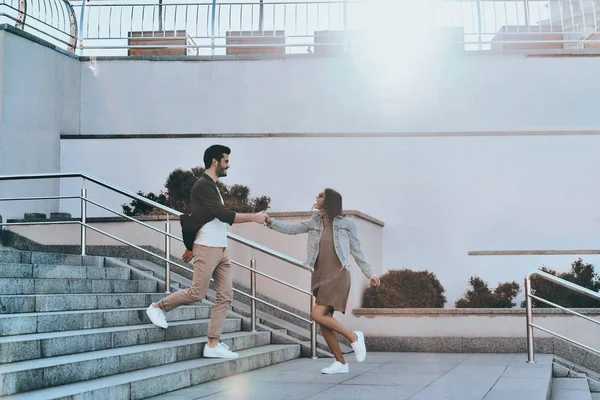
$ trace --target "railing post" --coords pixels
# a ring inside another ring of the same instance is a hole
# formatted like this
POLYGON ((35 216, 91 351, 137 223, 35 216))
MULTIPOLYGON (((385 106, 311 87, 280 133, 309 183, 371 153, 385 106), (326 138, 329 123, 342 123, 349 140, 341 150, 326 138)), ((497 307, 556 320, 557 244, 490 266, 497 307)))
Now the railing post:
POLYGON ((24 29, 27 12, 27 0, 19 0, 19 12, 17 20, 16 27, 19 29, 24 29))
POLYGON ((481 52, 482 48, 482 21, 481 4, 481 0, 477 0, 476 2, 477 10, 477 15, 478 35, 478 48, 481 52))
POLYGON ((212 0, 212 6, 211 27, 211 55, 214 56, 215 54, 215 29, 216 9, 216 0, 212 0))
POLYGON ((348 28, 348 2, 347 0, 343 0, 343 28, 345 33, 347 32, 348 28))
POLYGON ((256 269, 256 265, 255 252, 253 248, 251 251, 251 257, 250 266, 252 270, 251 273, 250 281, 251 297, 252 295, 251 302, 251 332, 257 332, 256 325, 256 299, 255 301, 256 295, 256 273, 254 272, 256 269))
POLYGON ((82 0, 80 16, 79 23, 78 46, 80 51, 80 55, 83 55, 84 43, 84 32, 85 12, 87 4, 87 0, 82 0))
POLYGON ((348 34, 348 1, 344 0, 343 3, 343 50, 347 52, 348 50, 348 45, 349 41, 348 34))
MULTIPOLYGON (((165 224, 165 258, 170 261, 171 251, 171 241, 169 236, 171 232, 170 225, 169 216, 167 213, 167 220, 165 224)), ((171 286, 170 279, 170 262, 166 260, 165 265, 165 293, 171 293, 170 286, 171 286)))
POLYGON ((310 301, 310 312, 311 316, 310 317, 312 322, 311 325, 311 358, 313 359, 317 359, 317 328, 316 323, 312 318, 312 314, 313 308, 315 304, 315 296, 311 294, 310 301))
POLYGON ((81 230, 81 255, 84 256, 86 255, 86 226, 85 226, 87 219, 87 204, 86 200, 87 196, 87 189, 82 187, 81 192, 81 223, 82 221, 81 230))
POLYGON ((264 36, 263 32, 264 12, 264 5, 263 0, 260 0, 259 3, 259 29, 258 29, 261 34, 261 36, 264 36))
POLYGON ((159 0, 158 7, 159 28, 159 32, 163 32, 163 4, 162 0, 159 0))
POLYGON ((525 282, 526 308, 527 337, 527 342, 528 358, 527 363, 535 363, 533 334, 532 319, 533 319, 532 312, 531 287, 531 281, 530 277, 526 277, 525 282))
POLYGON ((62 0, 62 3, 68 13, 69 17, 70 30, 69 37, 69 45, 68 50, 73 53, 75 53, 77 48, 78 29, 77 22, 74 9, 70 2, 67 0, 62 0))

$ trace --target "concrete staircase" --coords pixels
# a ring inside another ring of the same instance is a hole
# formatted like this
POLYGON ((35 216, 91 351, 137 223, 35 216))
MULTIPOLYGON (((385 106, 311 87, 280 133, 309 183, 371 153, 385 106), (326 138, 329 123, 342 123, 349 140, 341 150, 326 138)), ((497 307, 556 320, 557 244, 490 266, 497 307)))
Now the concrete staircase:
POLYGON ((591 393, 587 384, 587 380, 584 378, 554 378, 552 382, 552 392, 550 399, 553 400, 592 400, 591 393))
MULTIPOLYGON (((296 344, 273 344, 271 331, 247 332, 242 330, 242 319, 234 314, 226 320, 222 341, 241 356, 236 360, 203 359, 201 355, 207 334, 211 306, 202 302, 168 312, 169 328, 165 330, 152 325, 145 314, 146 306, 164 296, 164 284, 150 273, 129 266, 127 261, 98 257, 15 251, 0 248, 0 397, 11 399, 95 398, 100 399, 142 399, 300 357, 300 346, 296 344)), ((174 281, 173 290, 180 286, 174 281)))
POLYGON ((552 394, 549 400, 600 400, 600 374, 575 364, 560 357, 554 356, 553 365, 552 394))
MULTIPOLYGON (((310 330, 297 324, 298 320, 291 322, 289 317, 285 314, 273 309, 269 312, 257 310, 258 325, 260 329, 272 331, 280 343, 292 343, 301 345, 302 356, 310 357, 310 330)), ((165 268, 152 262, 144 260, 130 260, 127 262, 122 262, 117 265, 133 267, 137 273, 146 273, 154 275, 161 284, 164 283, 165 273, 165 268)), ((250 306, 243 302, 234 298, 232 302, 232 309, 234 313, 249 321, 250 314, 250 306)), ((327 357, 331 358, 334 356, 330 352, 325 340, 321 335, 317 335, 317 355, 320 357, 327 357)), ((179 287, 186 288, 191 286, 191 280, 172 271, 171 280, 179 287)), ((348 345, 342 342, 340 348, 344 354, 352 353, 353 349, 348 345)), ((213 290, 209 290, 206 297, 211 301, 215 301, 217 295, 213 290)), ((110 261, 118 264, 118 260, 110 261)), ((293 311, 299 314, 302 312, 294 310, 293 311)), ((345 339, 340 337, 340 341, 345 339)))

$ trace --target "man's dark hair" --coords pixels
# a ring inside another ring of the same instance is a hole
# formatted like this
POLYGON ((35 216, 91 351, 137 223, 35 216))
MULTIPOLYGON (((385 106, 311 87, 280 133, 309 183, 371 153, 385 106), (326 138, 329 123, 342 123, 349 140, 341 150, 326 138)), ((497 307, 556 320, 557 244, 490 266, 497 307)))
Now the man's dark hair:
POLYGON ((213 145, 205 150, 203 161, 204 159, 205 168, 208 169, 211 167, 212 161, 214 159, 220 162, 224 154, 230 155, 231 151, 230 148, 222 145, 213 145))

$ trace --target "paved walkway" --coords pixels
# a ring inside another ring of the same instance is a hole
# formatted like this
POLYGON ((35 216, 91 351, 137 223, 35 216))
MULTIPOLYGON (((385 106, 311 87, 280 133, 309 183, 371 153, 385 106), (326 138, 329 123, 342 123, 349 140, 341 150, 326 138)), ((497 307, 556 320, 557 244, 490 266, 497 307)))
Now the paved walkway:
POLYGON ((487 400, 546 400, 551 382, 551 371, 552 355, 537 355, 537 364, 525 364, 526 355, 502 354, 442 354, 420 353, 369 353, 365 363, 353 363, 353 354, 349 354, 347 358, 350 363, 350 373, 343 375, 322 375, 319 370, 331 363, 332 359, 299 359, 155 397, 155 400, 317 400, 487 400))

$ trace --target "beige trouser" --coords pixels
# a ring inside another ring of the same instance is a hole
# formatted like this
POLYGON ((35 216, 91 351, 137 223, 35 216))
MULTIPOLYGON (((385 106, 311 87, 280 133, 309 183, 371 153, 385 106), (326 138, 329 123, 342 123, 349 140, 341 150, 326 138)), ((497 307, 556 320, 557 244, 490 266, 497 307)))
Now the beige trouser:
POLYGON ((231 264, 228 255, 227 248, 217 247, 209 247, 197 244, 193 245, 193 253, 194 269, 192 287, 184 290, 178 291, 161 300, 161 305, 165 311, 169 311, 179 306, 200 301, 205 297, 210 281, 211 276, 214 277, 216 293, 216 300, 212 308, 208 332, 208 338, 219 339, 231 302, 233 293, 232 284, 231 264))

